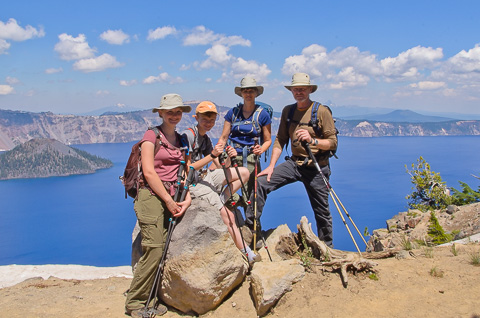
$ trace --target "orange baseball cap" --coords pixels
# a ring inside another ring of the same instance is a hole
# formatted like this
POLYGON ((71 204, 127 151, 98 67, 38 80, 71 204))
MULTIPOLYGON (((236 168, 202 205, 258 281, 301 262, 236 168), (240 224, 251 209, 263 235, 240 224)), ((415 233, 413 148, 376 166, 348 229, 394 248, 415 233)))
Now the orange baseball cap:
POLYGON ((218 114, 216 107, 214 103, 209 101, 203 101, 197 105, 196 109, 196 113, 201 113, 212 112, 218 114))

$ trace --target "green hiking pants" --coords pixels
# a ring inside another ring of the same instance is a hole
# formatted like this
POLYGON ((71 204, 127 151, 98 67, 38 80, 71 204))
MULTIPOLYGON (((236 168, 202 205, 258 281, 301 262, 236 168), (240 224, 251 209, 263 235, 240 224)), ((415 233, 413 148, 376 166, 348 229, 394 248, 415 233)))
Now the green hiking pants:
POLYGON ((139 223, 142 239, 142 248, 143 254, 139 260, 127 295, 125 307, 129 311, 143 308, 147 301, 154 282, 156 272, 163 253, 165 241, 167 236, 168 223, 171 214, 159 197, 151 194, 149 190, 145 189, 139 189, 138 199, 134 202, 134 209, 139 223))

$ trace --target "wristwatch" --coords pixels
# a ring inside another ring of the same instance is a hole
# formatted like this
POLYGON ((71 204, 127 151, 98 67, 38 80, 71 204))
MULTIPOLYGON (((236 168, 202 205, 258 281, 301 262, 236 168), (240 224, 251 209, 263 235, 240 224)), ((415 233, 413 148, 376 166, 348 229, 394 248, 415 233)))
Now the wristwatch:
POLYGON ((212 153, 214 152, 210 153, 210 156, 214 159, 218 157, 219 156, 216 156, 212 153))

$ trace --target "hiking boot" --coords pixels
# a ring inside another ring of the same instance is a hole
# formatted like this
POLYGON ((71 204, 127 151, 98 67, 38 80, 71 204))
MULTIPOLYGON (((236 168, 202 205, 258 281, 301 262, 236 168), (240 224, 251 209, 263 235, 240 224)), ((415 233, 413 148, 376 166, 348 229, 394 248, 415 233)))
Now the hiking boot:
POLYGON ((251 269, 253 267, 254 263, 260 262, 262 259, 261 255, 260 254, 256 254, 250 262, 249 260, 249 268, 251 269))
POLYGON ((126 310, 125 314, 129 315, 133 318, 144 318, 149 317, 160 316, 164 315, 167 311, 167 307, 161 304, 160 304, 155 308, 150 308, 145 311, 145 308, 132 310, 131 311, 127 309, 126 310))

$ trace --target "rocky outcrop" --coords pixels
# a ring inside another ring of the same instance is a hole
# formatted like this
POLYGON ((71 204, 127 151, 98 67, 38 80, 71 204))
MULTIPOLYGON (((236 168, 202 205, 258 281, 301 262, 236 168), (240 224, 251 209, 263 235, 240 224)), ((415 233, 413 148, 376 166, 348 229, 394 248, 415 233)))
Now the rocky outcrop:
MULTIPOLYGON (((264 247, 258 251, 262 256, 262 261, 253 265, 248 276, 249 266, 246 259, 234 244, 217 210, 205 201, 201 199, 194 199, 186 213, 174 229, 168 251, 162 279, 162 284, 160 296, 165 303, 184 313, 203 314, 214 309, 238 286, 246 280, 250 285, 252 301, 255 305, 258 315, 262 316, 270 310, 284 294, 291 290, 292 285, 304 277, 305 271, 295 253, 298 248, 295 244, 295 236, 286 225, 281 225, 276 229, 272 229, 264 233, 268 247, 271 247, 272 262, 264 247), (292 248, 293 252, 283 251, 281 242, 286 240, 293 241, 292 248)), ((141 254, 138 226, 133 230, 132 267, 136 264, 141 254)))
MULTIPOLYGON (((368 242, 368 248, 377 251, 382 251, 390 249, 400 249, 405 247, 404 244, 415 244, 415 242, 428 242, 429 240, 427 233, 430 223, 430 213, 424 213, 418 210, 410 210, 406 212, 400 212, 391 219, 386 221, 387 228, 379 229, 374 230, 368 242)), ((449 206, 445 209, 433 211, 440 225, 447 233, 451 234, 453 239, 456 240, 468 237, 474 234, 480 233, 480 202, 463 206, 449 206)))

